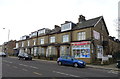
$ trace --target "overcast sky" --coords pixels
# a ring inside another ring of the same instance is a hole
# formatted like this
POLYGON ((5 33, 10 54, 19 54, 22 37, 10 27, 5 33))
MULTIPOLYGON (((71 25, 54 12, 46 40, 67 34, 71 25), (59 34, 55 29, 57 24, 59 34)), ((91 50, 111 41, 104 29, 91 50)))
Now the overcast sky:
POLYGON ((118 1, 120 0, 0 0, 0 39, 0 44, 1 44, 6 41, 8 41, 8 30, 10 30, 10 41, 11 39, 16 40, 14 39, 19 40, 21 36, 28 35, 32 32, 38 30, 38 29, 47 28, 53 29, 54 27, 54 25, 60 25, 66 21, 71 21, 77 24, 79 15, 83 15, 88 19, 94 18, 99 16, 103 16, 107 26, 110 36, 115 36, 117 39, 117 34, 115 22, 118 16, 118 1), (4 28, 6 29, 1 29, 4 28))

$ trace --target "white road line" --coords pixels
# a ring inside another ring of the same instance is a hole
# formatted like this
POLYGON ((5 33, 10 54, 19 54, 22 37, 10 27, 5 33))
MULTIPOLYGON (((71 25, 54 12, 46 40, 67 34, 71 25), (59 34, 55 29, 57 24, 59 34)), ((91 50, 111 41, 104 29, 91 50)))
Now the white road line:
POLYGON ((56 73, 68 76, 75 77, 80 77, 78 76, 74 75, 61 72, 55 71, 52 72, 56 73))
POLYGON ((20 65, 28 67, 28 65, 22 64, 18 64, 20 65))
POLYGON ((40 69, 34 66, 30 66, 23 64, 19 64, 19 65, 32 68, 36 69, 40 69))
POLYGON ((108 73, 118 74, 118 71, 110 70, 108 73))
POLYGON ((40 75, 43 75, 37 72, 33 72, 34 74, 42 76, 40 75))
POLYGON ((29 67, 36 69, 40 69, 39 68, 32 66, 29 67))
POLYGON ((29 71, 26 69, 21 69, 24 71, 29 71))
POLYGON ((2 60, 5 62, 10 63, 14 63, 6 60, 2 60))

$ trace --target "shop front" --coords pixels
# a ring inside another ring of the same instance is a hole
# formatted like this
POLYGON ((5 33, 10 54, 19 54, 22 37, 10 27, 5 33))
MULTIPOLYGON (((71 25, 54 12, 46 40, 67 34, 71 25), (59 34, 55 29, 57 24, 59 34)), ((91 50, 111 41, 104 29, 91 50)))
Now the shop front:
POLYGON ((90 52, 91 52, 90 47, 91 42, 89 41, 84 41, 80 42, 72 42, 71 44, 72 56, 73 56, 78 59, 82 60, 88 63, 90 63, 90 57, 91 59, 90 52))

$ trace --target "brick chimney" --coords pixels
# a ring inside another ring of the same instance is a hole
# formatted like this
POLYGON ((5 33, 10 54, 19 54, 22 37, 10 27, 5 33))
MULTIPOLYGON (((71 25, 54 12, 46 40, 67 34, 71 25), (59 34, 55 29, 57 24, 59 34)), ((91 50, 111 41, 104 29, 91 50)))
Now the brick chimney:
POLYGON ((60 28, 60 26, 56 25, 55 24, 54 28, 60 28))
POLYGON ((79 23, 84 22, 82 21, 86 21, 85 16, 81 15, 79 15, 78 22, 79 23))

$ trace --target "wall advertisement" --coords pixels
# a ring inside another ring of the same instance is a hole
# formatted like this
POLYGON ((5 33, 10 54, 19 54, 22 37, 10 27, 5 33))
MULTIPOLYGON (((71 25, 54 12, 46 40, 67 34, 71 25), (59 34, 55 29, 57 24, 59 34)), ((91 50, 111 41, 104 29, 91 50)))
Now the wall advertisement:
POLYGON ((72 55, 76 58, 90 58, 90 41, 85 41, 81 42, 77 42, 71 43, 72 47, 72 55))

